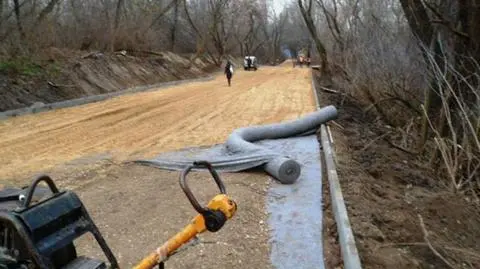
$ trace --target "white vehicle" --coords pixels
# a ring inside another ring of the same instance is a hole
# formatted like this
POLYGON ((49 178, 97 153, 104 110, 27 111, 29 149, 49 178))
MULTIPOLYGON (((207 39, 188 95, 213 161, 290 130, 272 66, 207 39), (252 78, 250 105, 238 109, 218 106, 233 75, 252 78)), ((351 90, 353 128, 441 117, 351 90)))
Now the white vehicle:
POLYGON ((244 61, 244 70, 250 70, 252 69, 256 71, 258 68, 257 60, 255 56, 245 56, 244 61))

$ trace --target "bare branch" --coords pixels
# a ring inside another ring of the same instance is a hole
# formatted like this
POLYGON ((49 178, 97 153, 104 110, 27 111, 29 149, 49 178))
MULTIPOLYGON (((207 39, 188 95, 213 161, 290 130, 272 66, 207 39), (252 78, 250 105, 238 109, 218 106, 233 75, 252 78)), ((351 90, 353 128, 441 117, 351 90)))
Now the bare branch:
MULTIPOLYGON (((155 26, 163 16, 175 6, 176 2, 176 1, 180 1, 178 0, 171 0, 171 1, 164 9, 160 11, 157 15, 152 21, 150 25, 147 29, 148 30, 149 30, 155 26)), ((187 0, 183 0, 185 1, 187 0)))
POLYGON ((422 216, 419 213, 418 216, 420 222, 420 226, 422 230, 424 235, 424 239, 426 243, 432 252, 439 258, 447 265, 451 268, 454 269, 456 268, 434 248, 429 239, 429 234, 425 226, 422 216))
POLYGON ((50 0, 50 1, 47 5, 40 13, 38 17, 36 22, 36 26, 37 26, 44 20, 46 16, 52 12, 54 8, 61 0, 50 0))
POLYGON ((20 14, 20 5, 18 0, 13 0, 14 4, 14 8, 17 25, 18 30, 23 39, 24 37, 25 39, 25 35, 26 36, 23 28, 21 19, 20 14))

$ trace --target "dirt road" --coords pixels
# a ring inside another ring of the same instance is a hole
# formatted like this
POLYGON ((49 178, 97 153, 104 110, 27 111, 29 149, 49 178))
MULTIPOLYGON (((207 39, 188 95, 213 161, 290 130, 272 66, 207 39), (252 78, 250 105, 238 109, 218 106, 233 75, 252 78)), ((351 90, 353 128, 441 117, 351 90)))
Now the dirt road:
MULTIPOLYGON (((309 69, 292 68, 288 65, 281 67, 264 67, 255 72, 238 71, 234 76, 232 88, 227 86, 223 75, 210 82, 190 83, 158 91, 118 97, 107 101, 16 118, 0 122, 0 184, 27 183, 31 174, 47 171, 62 188, 74 189, 80 196, 123 267, 130 267, 180 229, 196 214, 178 185, 178 173, 132 164, 125 164, 121 160, 150 157, 157 153, 190 146, 209 145, 223 142, 233 129, 247 125, 270 123, 294 118, 315 110, 309 69)), ((201 238, 204 243, 175 256, 167 263, 167 268, 270 268, 269 231, 265 202, 269 179, 264 173, 246 173, 223 174, 228 193, 239 205, 237 214, 219 233, 206 233, 201 238)), ((201 201, 207 201, 217 192, 206 173, 193 174, 190 183, 201 201)), ((77 242, 81 254, 103 258, 91 237, 84 237, 77 242)))
POLYGON ((15 118, 0 122, 0 180, 10 180, 31 175, 86 156, 108 153, 116 160, 124 160, 139 157, 150 157, 157 153, 189 146, 209 145, 223 142, 232 130, 246 125, 270 123, 294 118, 314 110, 314 100, 312 94, 310 73, 308 69, 292 69, 290 65, 279 67, 262 67, 258 72, 249 72, 239 71, 234 75, 232 88, 227 86, 225 78, 221 75, 212 81, 186 84, 157 91, 123 96, 97 103, 15 118))

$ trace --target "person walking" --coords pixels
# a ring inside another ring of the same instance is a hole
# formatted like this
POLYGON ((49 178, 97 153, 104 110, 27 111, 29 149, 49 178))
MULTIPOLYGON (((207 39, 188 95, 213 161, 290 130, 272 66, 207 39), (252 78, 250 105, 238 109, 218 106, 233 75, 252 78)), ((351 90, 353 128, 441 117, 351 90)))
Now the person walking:
POLYGON ((224 75, 225 73, 228 83, 229 88, 231 85, 231 81, 233 74, 233 65, 230 60, 228 60, 226 65, 225 68, 224 75))

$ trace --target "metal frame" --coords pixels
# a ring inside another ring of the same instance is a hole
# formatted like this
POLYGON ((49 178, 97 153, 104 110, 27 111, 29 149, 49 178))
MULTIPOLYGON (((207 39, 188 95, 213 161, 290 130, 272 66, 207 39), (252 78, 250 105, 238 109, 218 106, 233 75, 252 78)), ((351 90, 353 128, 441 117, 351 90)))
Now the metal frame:
POLYGON ((40 250, 31 237, 33 236, 32 232, 28 230, 28 226, 22 219, 26 212, 44 207, 51 206, 52 200, 59 199, 71 199, 71 201, 75 201, 79 204, 82 221, 83 226, 79 229, 75 229, 65 240, 72 239, 71 244, 77 238, 88 232, 92 234, 101 248, 108 260, 112 269, 119 268, 118 263, 115 257, 97 227, 94 223, 80 199, 74 192, 68 191, 59 192, 52 179, 48 176, 42 175, 35 180, 29 188, 27 196, 22 205, 19 209, 9 212, 0 212, 0 220, 9 224, 16 230, 18 235, 23 242, 27 250, 35 265, 41 269, 46 269, 53 268, 50 259, 42 255, 40 250), (46 182, 52 192, 52 196, 31 206, 31 201, 37 185, 42 181, 46 182))
MULTIPOLYGON (((356 245, 355 240, 349 219, 348 214, 342 192, 341 187, 336 168, 336 163, 334 158, 335 152, 332 148, 333 139, 327 124, 322 124, 320 130, 321 144, 324 155, 326 167, 325 167, 330 189, 330 193, 333 211, 339 237, 339 241, 344 267, 346 269, 362 269, 361 263, 356 245)), ((317 111, 320 107, 315 82, 312 73, 312 88, 314 92, 314 95, 317 111)))
POLYGON ((224 184, 220 177, 213 167, 209 162, 203 161, 198 161, 190 165, 185 168, 182 172, 179 179, 180 185, 190 202, 196 211, 202 215, 210 211, 209 209, 200 205, 198 201, 193 194, 191 190, 187 184, 186 177, 191 170, 195 168, 207 168, 212 176, 221 194, 226 194, 226 189, 224 184))

